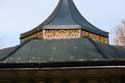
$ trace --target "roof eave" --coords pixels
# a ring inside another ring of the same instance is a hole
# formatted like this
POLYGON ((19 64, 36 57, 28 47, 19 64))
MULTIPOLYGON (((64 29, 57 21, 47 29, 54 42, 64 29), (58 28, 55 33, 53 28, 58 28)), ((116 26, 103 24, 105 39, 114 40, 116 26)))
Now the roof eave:
POLYGON ((80 67, 87 68, 106 68, 115 67, 113 68, 117 67, 121 68, 125 68, 125 60, 99 60, 93 61, 95 60, 91 61, 93 60, 89 61, 79 61, 65 62, 55 62, 41 63, 2 63, 1 61, 0 66, 0 70, 5 69, 24 69, 22 68, 26 69, 27 68, 28 69, 29 68, 33 69, 31 68, 61 68, 59 67, 63 68, 61 67, 70 68, 75 67, 73 68, 77 67, 76 68, 80 67))

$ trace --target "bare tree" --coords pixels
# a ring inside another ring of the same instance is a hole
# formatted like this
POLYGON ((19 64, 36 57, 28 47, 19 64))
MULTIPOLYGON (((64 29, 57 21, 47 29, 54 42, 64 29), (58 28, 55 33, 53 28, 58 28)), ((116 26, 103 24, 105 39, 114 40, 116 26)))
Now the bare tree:
POLYGON ((113 41, 114 45, 121 46, 125 46, 125 21, 123 19, 120 24, 116 27, 115 35, 113 41))

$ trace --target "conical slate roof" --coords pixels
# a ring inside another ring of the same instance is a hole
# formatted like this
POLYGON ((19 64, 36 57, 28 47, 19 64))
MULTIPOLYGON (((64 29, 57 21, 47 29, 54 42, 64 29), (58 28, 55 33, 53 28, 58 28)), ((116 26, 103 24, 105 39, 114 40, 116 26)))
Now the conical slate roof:
MULTIPOLYGON (((108 37, 108 33, 101 30, 96 27, 87 21, 80 13, 76 7, 73 1, 74 0, 60 0, 55 10, 54 11, 44 22, 34 29, 21 35, 23 37, 27 35, 31 34, 38 31, 42 29, 46 29, 47 28, 43 26, 48 25, 68 25, 66 26, 70 25, 77 26, 81 26, 79 27, 75 27, 76 28, 80 28, 93 33, 98 34, 103 36, 108 37)), ((61 28, 63 27, 58 27, 58 28, 56 27, 55 29, 63 29, 61 28)), ((53 27, 50 26, 49 29, 54 29, 53 27)), ((68 29, 68 28, 67 26, 66 29, 68 29)), ((71 27, 69 28, 70 30, 71 28, 71 27)), ((72 28, 74 29, 74 28, 73 26, 72 28)))

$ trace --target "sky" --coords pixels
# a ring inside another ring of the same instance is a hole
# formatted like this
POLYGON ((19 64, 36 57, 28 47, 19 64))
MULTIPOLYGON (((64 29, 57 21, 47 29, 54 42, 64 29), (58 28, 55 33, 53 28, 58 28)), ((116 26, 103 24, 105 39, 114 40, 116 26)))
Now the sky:
MULTIPOLYGON (((34 28, 44 21, 52 12, 55 8, 59 0, 0 0, 0 48, 2 48, 11 47, 19 44, 20 42, 19 38, 21 33, 23 33, 30 30, 34 28)), ((121 19, 125 19, 125 0, 74 0, 75 3, 77 7, 83 16, 84 17, 91 23, 101 29, 105 31, 112 32, 113 29, 120 23, 121 19)))

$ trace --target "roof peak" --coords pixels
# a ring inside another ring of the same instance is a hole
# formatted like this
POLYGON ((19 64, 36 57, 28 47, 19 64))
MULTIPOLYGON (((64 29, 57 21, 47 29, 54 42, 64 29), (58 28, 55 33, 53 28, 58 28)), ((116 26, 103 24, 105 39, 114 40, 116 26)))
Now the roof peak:
POLYGON ((76 25, 77 24, 72 16, 71 6, 69 5, 74 4, 72 0, 59 0, 59 2, 56 8, 52 14, 48 17, 49 18, 42 23, 45 25, 76 25))
MULTIPOLYGON (((45 29, 45 26, 48 25, 76 25, 80 26, 80 28, 86 31, 100 35, 107 37, 108 37, 108 33, 99 29, 98 28, 94 26, 85 19, 80 13, 76 7, 73 1, 74 0, 59 0, 59 2, 57 6, 51 15, 41 24, 36 28, 30 31, 23 34, 22 35, 23 37, 30 34, 37 32, 43 29, 45 29)), ((65 27, 68 29, 73 29, 75 28, 69 27, 65 27)), ((55 29, 64 29, 61 27, 56 28, 58 27, 56 27, 55 29)), ((53 28, 50 26, 50 27, 46 29, 53 29, 55 28, 53 28)), ((79 27, 76 27, 77 30, 79 27)))
POLYGON ((87 31, 98 34, 102 35, 107 37, 108 35, 108 33, 99 29, 87 21, 81 14, 74 3, 73 0, 59 0, 59 2, 56 8, 52 14, 39 26, 44 25, 77 25, 81 26, 81 28, 87 31))

